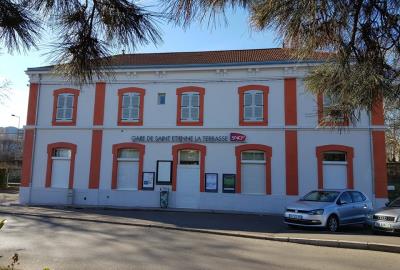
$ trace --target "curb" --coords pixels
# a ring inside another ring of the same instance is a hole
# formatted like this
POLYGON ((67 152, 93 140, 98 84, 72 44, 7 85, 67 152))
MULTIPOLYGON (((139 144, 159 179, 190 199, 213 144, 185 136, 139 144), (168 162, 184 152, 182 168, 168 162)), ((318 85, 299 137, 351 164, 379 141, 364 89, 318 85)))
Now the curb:
POLYGON ((231 232, 214 230, 189 228, 185 227, 176 227, 168 225, 153 224, 151 223, 129 222, 102 220, 88 218, 72 217, 52 215, 28 213, 11 213, 7 211, 0 210, 0 214, 5 214, 19 216, 28 216, 50 218, 91 222, 139 227, 150 228, 190 232, 210 234, 224 236, 236 237, 252 239, 264 240, 309 245, 338 248, 355 249, 374 251, 394 253, 400 253, 400 245, 385 244, 379 243, 361 242, 338 240, 303 238, 293 237, 277 236, 272 234, 268 235, 262 235, 258 234, 231 232))

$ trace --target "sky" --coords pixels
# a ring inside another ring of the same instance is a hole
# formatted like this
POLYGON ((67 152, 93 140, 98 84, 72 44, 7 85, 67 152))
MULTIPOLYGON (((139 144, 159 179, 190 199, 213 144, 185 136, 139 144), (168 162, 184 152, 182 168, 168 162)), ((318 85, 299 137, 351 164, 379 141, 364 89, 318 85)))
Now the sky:
MULTIPOLYGON (((137 47, 135 51, 126 51, 126 53, 171 52, 182 51, 230 50, 231 49, 248 49, 282 47, 273 32, 269 31, 260 32, 251 29, 249 25, 247 11, 239 9, 234 11, 230 10, 227 14, 227 24, 221 20, 212 27, 205 23, 196 22, 184 29, 173 24, 163 23, 159 24, 162 34, 163 42, 155 46, 151 44, 137 47)), ((8 80, 10 84, 9 99, 5 100, 0 106, 0 127, 11 126, 18 127, 18 117, 10 116, 13 114, 20 117, 20 124, 21 128, 25 124, 27 108, 29 84, 28 77, 24 71, 29 67, 34 67, 43 66, 51 64, 47 59, 48 45, 47 41, 56 37, 46 34, 39 45, 39 49, 31 50, 25 53, 16 53, 10 54, 4 49, 0 49, 0 80, 8 80)))

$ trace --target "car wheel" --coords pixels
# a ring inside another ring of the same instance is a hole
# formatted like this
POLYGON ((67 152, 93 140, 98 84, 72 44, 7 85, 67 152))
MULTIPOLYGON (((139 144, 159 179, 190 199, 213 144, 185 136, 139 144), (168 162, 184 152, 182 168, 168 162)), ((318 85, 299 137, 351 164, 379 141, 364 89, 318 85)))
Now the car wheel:
POLYGON ((337 217, 332 215, 332 216, 329 217, 327 221, 327 229, 331 232, 337 232, 337 231, 339 227, 339 222, 337 217))

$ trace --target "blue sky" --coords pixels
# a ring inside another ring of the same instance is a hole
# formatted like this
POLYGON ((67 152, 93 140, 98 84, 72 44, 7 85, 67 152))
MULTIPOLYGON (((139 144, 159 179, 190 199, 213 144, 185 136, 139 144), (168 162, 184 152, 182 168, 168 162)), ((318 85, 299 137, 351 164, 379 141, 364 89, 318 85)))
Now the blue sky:
MULTIPOLYGON (((213 27, 209 27, 206 23, 195 23, 186 29, 170 24, 165 23, 159 25, 162 32, 163 40, 157 47, 153 45, 144 45, 137 48, 135 52, 139 53, 146 52, 200 51, 213 50, 246 49, 279 47, 282 45, 276 40, 276 36, 270 31, 266 31, 260 32, 251 30, 249 26, 247 12, 243 10, 237 10, 227 12, 227 25, 222 20, 213 27)), ((18 126, 18 119, 15 117, 11 117, 11 114, 19 115, 21 119, 21 126, 25 123, 28 97, 28 78, 24 72, 29 67, 41 66, 50 64, 44 54, 48 52, 46 48, 47 43, 43 43, 39 45, 39 50, 32 50, 24 54, 15 53, 11 55, 4 50, 0 50, 0 79, 8 79, 11 83, 10 98, 0 105, 0 126, 18 126)), ((50 37, 43 38, 47 41, 54 37, 50 37)))

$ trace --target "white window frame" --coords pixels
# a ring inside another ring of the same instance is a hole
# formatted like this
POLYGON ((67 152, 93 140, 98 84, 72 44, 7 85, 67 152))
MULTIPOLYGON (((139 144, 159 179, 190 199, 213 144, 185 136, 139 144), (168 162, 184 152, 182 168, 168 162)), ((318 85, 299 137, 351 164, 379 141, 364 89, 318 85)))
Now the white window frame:
POLYGON ((200 120, 200 108, 201 104, 200 100, 201 96, 198 92, 185 92, 180 95, 181 102, 180 105, 181 106, 180 111, 180 116, 181 122, 199 122, 200 120), (193 106, 192 101, 192 97, 196 95, 198 98, 198 106, 193 106), (184 106, 183 104, 183 100, 185 96, 188 96, 189 98, 189 102, 188 106, 184 106), (192 109, 197 109, 197 118, 193 118, 192 115, 192 109), (188 111, 188 116, 189 117, 185 118, 182 117, 184 109, 187 109, 188 111))
POLYGON ((139 122, 141 117, 140 113, 141 105, 142 107, 141 100, 141 94, 136 92, 130 92, 122 94, 121 107, 121 115, 120 115, 122 123, 123 122, 139 122), (124 109, 128 109, 128 115, 129 115, 133 114, 133 110, 137 109, 138 113, 136 118, 133 117, 131 118, 128 116, 128 118, 124 118, 124 109), (136 96, 138 99, 138 105, 136 106, 133 105, 131 101, 133 96, 136 96), (128 107, 124 107, 124 97, 129 97, 130 102, 129 103, 128 107))
POLYGON ((263 122, 264 120, 264 109, 265 103, 264 96, 264 92, 259 90, 248 90, 250 91, 245 91, 243 95, 243 120, 246 122, 263 122), (260 94, 262 98, 262 104, 260 105, 255 104, 256 102, 255 95, 260 94), (246 117, 246 109, 251 109, 252 113, 252 117, 246 117), (246 105, 246 96, 250 96, 249 95, 251 96, 251 105, 246 105), (257 108, 262 110, 261 111, 261 117, 256 117, 255 114, 257 108))
POLYGON ((56 121, 61 122, 69 122, 73 121, 74 113, 74 108, 75 98, 76 98, 74 94, 66 93, 62 93, 58 95, 57 94, 56 113, 56 121), (67 107, 68 103, 67 101, 68 97, 72 97, 71 107, 67 107), (64 102, 61 107, 60 105, 59 107, 59 101, 60 97, 62 97, 64 98, 64 102), (71 110, 71 114, 70 117, 66 117, 66 112, 67 110, 71 110), (62 110, 64 111, 62 115, 64 116, 60 117, 59 116, 59 111, 62 110))

